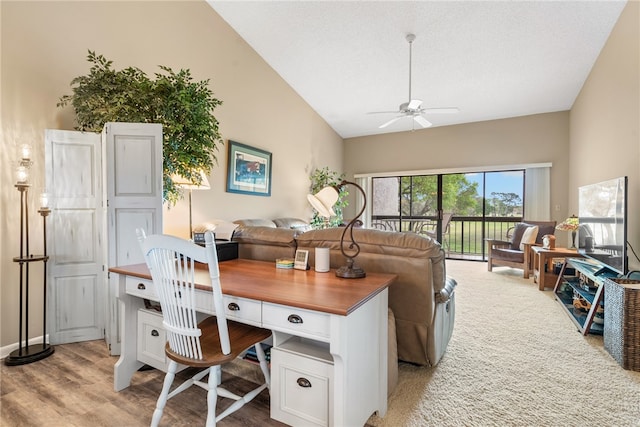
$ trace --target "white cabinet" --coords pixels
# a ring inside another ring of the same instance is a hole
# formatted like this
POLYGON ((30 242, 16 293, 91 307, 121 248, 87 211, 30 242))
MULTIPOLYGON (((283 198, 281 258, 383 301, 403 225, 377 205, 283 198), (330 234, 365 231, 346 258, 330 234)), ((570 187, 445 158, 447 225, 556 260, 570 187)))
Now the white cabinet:
POLYGON ((48 323, 52 343, 66 343, 105 337, 112 355, 120 354, 119 304, 116 298, 117 279, 107 277, 108 267, 144 262, 135 233, 135 228, 143 228, 149 234, 162 232, 162 126, 158 124, 107 123, 101 135, 96 133, 55 130, 45 130, 45 153, 46 187, 52 198, 52 210, 48 227, 50 266, 48 270, 48 323))
POLYGON ((293 426, 300 425, 307 425, 328 426, 333 412, 331 401, 331 388, 333 381, 333 363, 328 344, 297 337, 293 337, 277 347, 271 348, 271 362, 272 382, 270 390, 271 402, 271 418, 293 426))

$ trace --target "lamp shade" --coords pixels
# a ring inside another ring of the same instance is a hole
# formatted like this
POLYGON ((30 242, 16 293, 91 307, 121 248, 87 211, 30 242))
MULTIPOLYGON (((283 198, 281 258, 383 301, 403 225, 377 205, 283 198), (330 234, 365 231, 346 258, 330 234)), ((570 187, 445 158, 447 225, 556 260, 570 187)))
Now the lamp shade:
POLYGON ((171 178, 175 185, 179 187, 184 189, 199 190, 207 190, 211 188, 208 180, 206 176, 202 170, 197 173, 199 173, 201 180, 200 184, 196 183, 192 181, 187 178, 177 174, 172 175, 171 178))
POLYGON ((325 187, 314 195, 310 194, 309 193, 307 197, 309 202, 316 211, 323 217, 328 218, 337 214, 333 211, 333 207, 338 200, 339 195, 337 190, 333 187, 325 187))

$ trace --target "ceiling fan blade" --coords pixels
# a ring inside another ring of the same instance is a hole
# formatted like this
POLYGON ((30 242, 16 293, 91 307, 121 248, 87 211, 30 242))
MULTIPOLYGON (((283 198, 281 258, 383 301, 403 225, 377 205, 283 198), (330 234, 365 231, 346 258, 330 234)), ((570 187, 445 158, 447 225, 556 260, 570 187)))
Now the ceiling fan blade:
POLYGON ((423 112, 430 113, 445 113, 443 114, 450 113, 458 113, 460 110, 456 107, 447 107, 445 108, 427 108, 422 110, 423 112))
POLYGON ((411 99, 407 107, 408 109, 413 110, 417 109, 421 106, 422 102, 422 100, 416 99, 411 99))
POLYGON ((398 116, 400 117, 395 117, 395 118, 379 126, 380 129, 386 128, 386 127, 399 120, 404 116, 398 116))
POLYGON ((423 117, 419 115, 415 115, 417 116, 413 116, 414 120, 418 123, 423 127, 426 128, 432 126, 432 123, 427 120, 423 117))
POLYGON ((389 114, 393 113, 397 114, 398 112, 398 110, 393 110, 395 111, 380 111, 368 112, 365 114, 389 114))

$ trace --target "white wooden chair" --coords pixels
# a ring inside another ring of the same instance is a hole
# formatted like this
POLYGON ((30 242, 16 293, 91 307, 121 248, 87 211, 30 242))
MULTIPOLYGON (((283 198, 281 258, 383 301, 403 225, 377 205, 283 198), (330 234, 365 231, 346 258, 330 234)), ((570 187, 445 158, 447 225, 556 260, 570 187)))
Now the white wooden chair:
POLYGON ((153 235, 146 237, 143 230, 138 229, 137 234, 159 298, 168 341, 165 350, 170 362, 152 420, 151 425, 158 426, 167 400, 195 384, 207 390, 207 404, 208 408, 206 426, 213 426, 220 420, 249 402, 270 384, 269 369, 260 342, 270 337, 271 331, 232 321, 226 319, 222 296, 217 255, 212 232, 205 233, 205 248, 180 238, 166 235, 153 235), (254 345, 266 382, 243 396, 238 396, 220 387, 220 365, 232 360, 254 345), (212 286, 213 302, 216 315, 197 323, 195 305, 195 278, 196 262, 207 264, 212 286), (169 393, 178 364, 204 369, 169 393), (217 395, 236 400, 221 414, 216 416, 217 395), (201 381, 208 374, 208 383, 201 381))

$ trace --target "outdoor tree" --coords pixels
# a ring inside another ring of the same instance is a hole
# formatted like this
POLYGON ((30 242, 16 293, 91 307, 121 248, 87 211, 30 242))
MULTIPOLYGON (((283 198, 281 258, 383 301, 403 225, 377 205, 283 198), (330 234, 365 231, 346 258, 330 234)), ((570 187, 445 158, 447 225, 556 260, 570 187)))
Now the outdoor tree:
POLYGON ((522 199, 518 194, 510 192, 509 193, 501 192, 491 192, 492 200, 492 206, 494 210, 496 216, 513 216, 516 212, 517 208, 522 206, 522 199))

